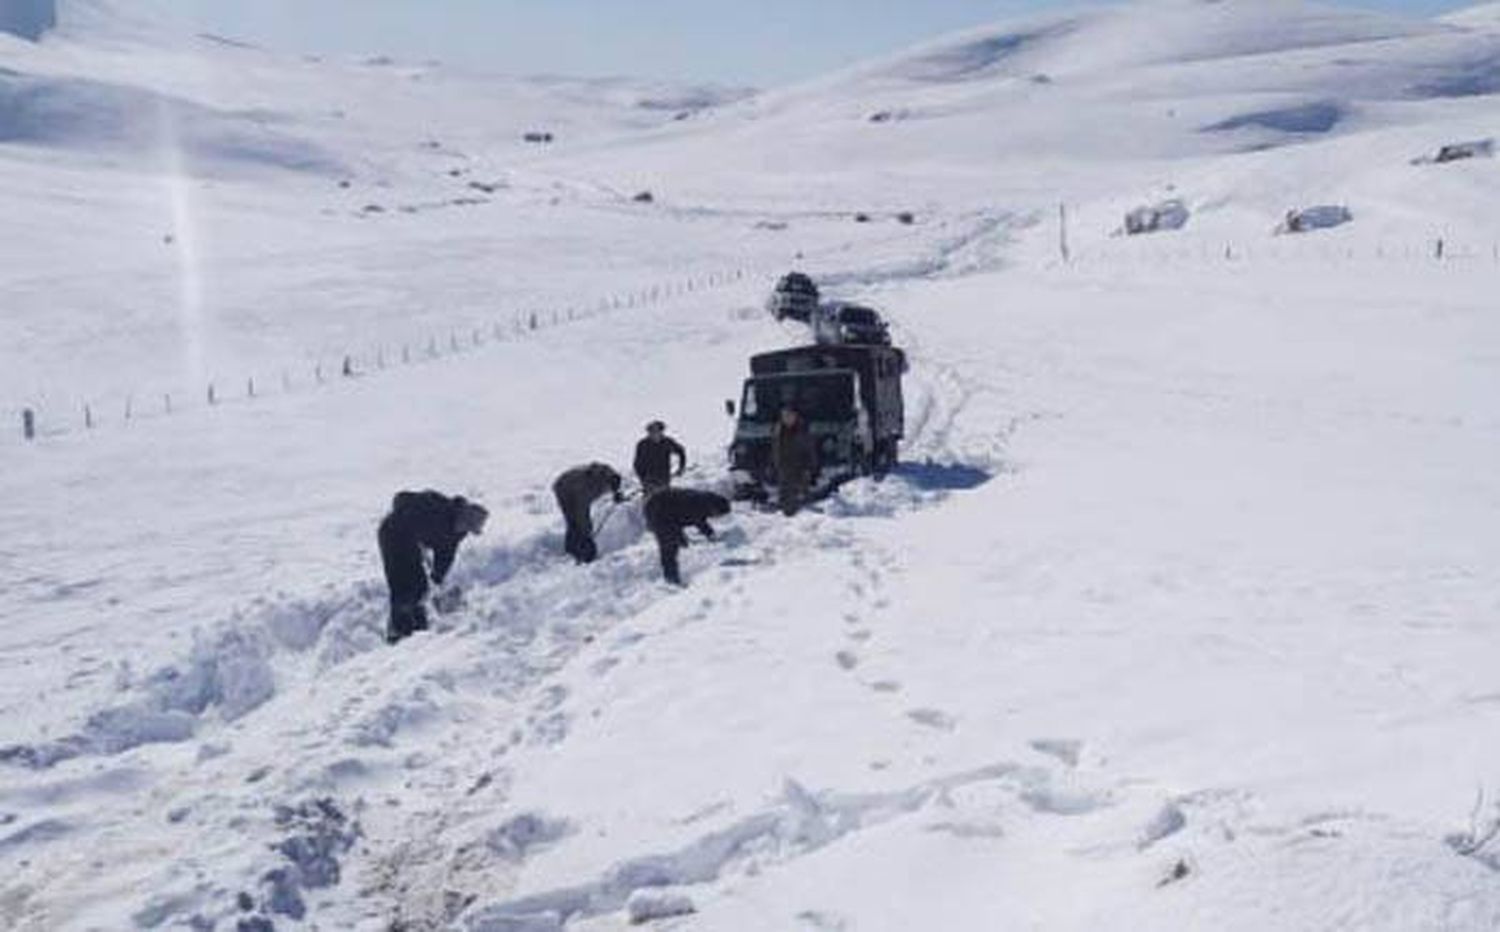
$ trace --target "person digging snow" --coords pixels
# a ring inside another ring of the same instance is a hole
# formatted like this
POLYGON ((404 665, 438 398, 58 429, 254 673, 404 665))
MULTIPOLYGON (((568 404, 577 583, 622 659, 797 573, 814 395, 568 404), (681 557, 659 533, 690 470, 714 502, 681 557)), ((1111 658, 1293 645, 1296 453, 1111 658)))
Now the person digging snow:
POLYGON ((714 540, 715 534, 707 519, 730 514, 731 503, 721 495, 705 491, 666 488, 658 491, 645 501, 644 512, 648 527, 657 540, 661 564, 665 580, 672 585, 682 586, 678 558, 680 549, 688 544, 685 532, 686 527, 696 527, 707 539, 714 540))
POLYGON ((590 563, 597 559, 598 549, 594 537, 591 508, 595 501, 606 494, 612 494, 615 504, 626 500, 620 490, 622 479, 619 473, 609 466, 601 463, 592 463, 570 469, 560 475, 553 484, 553 491, 566 523, 565 550, 579 564, 590 563))
POLYGON ((818 470, 818 457, 813 437, 799 411, 791 406, 782 408, 772 439, 772 464, 776 473, 780 507, 783 514, 789 517, 795 515, 804 503, 818 470))
POLYGON ((637 443, 633 467, 644 494, 648 496, 670 486, 672 477, 682 475, 687 465, 686 450, 674 439, 666 435, 664 422, 655 420, 646 425, 646 436, 637 443), (671 469, 673 457, 679 461, 675 473, 671 469))
POLYGON ((442 586, 454 562, 459 544, 468 536, 481 534, 488 517, 487 509, 460 496, 451 497, 429 490, 421 492, 402 491, 394 497, 390 513, 381 522, 377 536, 390 596, 390 615, 387 633, 387 642, 394 644, 414 633, 429 628, 425 601, 430 586, 442 586), (430 552, 432 561, 430 582, 423 551, 430 552))

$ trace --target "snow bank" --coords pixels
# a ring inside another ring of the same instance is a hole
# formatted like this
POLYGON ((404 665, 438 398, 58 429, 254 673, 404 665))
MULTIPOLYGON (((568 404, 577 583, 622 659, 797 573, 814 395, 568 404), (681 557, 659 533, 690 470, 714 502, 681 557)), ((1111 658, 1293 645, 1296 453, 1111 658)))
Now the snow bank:
POLYGON ((661 888, 705 884, 715 881, 737 865, 775 863, 813 853, 849 835, 917 811, 952 792, 969 786, 999 781, 1016 787, 1020 795, 1033 794, 1050 798, 1046 771, 1009 764, 1000 764, 933 780, 895 792, 853 795, 830 792, 812 793, 794 780, 786 780, 779 804, 715 831, 676 851, 639 857, 617 863, 595 882, 535 894, 475 910, 465 919, 471 932, 486 932, 504 921, 568 921, 611 913, 639 900, 637 909, 647 912, 653 907, 692 907, 691 901, 661 893, 661 888))
MULTIPOLYGON (((80 731, 57 740, 0 748, 0 761, 44 769, 81 755, 115 755, 148 744, 184 742, 196 736, 201 721, 210 714, 227 723, 239 720, 271 699, 278 689, 274 661, 279 655, 308 652, 321 641, 324 630, 332 630, 341 644, 349 643, 348 625, 372 629, 372 611, 360 609, 370 604, 368 589, 320 603, 299 600, 276 604, 230 619, 209 632, 197 631, 192 649, 182 661, 160 668, 136 684, 126 670, 120 686, 134 697, 90 714, 80 731)), ((338 654, 341 660, 382 643, 377 632, 369 630, 359 649, 338 654)), ((381 720, 368 726, 374 744, 385 729, 398 727, 381 720)))

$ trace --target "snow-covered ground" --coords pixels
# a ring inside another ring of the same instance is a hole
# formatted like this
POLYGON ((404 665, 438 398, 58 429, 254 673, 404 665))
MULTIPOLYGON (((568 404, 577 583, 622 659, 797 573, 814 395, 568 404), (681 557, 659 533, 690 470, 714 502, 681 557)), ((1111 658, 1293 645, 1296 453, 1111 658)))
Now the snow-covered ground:
POLYGON ((12 227, 0 259, 6 325, 0 352, 0 927, 21 929, 608 929, 639 921, 676 929, 1481 930, 1500 929, 1499 682, 1491 656, 1500 609, 1500 316, 1500 161, 1412 164, 1446 145, 1500 135, 1500 43, 1492 8, 1429 22, 1264 0, 1172 0, 996 25, 791 89, 764 92, 495 77, 385 59, 319 62, 161 30, 90 1, 40 44, 0 36, 0 198, 12 227), (760 310, 773 277, 795 265, 886 311, 911 359, 904 465, 883 483, 857 482, 794 520, 738 507, 715 542, 684 551, 685 590, 664 586, 636 506, 599 510, 604 558, 583 570, 563 559, 551 478, 591 458, 623 465, 644 421, 661 416, 691 451, 691 485, 721 485, 732 398, 752 353, 804 338, 760 310), (429 633, 388 649, 374 528, 394 490, 431 487, 474 496, 493 513, 454 571, 466 601, 429 633), (1128 209, 1169 199, 1190 211, 1180 231, 1115 237, 1128 209), (1290 208, 1348 206, 1352 223, 1300 236, 1272 234, 1290 208), (41 438, 21 441, 21 409, 36 412, 41 438))

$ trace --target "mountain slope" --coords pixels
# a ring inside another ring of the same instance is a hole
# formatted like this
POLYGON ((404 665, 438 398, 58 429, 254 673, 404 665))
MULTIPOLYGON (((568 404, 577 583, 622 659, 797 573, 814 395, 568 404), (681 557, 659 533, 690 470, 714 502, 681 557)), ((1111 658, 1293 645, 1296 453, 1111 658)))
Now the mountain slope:
POLYGON ((1412 163, 1446 142, 1494 136, 1494 98, 1433 91, 1483 74, 1492 39, 1473 30, 1285 4, 1156 4, 1004 23, 753 99, 640 82, 502 78, 381 59, 312 61, 211 39, 103 28, 0 43, 16 139, 0 144, 0 205, 16 231, 0 254, 7 326, 0 330, 0 720, 0 927, 36 932, 78 928, 604 930, 636 920, 684 930, 958 929, 1489 932, 1500 926, 1494 620, 1500 601, 1500 338, 1496 160, 1412 163), (598 503, 599 561, 567 560, 551 481, 578 462, 627 463, 643 423, 661 417, 690 451, 684 486, 726 489, 727 416, 753 354, 807 340, 763 311, 766 290, 792 264, 817 276, 827 294, 879 306, 908 357, 903 463, 885 482, 857 481, 792 518, 742 502, 682 554, 687 589, 665 586, 639 501, 598 503), (487 533, 464 543, 433 630, 391 647, 375 529, 393 493, 408 488, 462 493, 491 509, 487 533), (211 146, 249 127, 336 160, 338 172, 238 161, 211 146), (1127 208, 1176 200, 1185 225, 1153 236, 1113 236, 1127 208), (1300 236, 1272 234, 1288 207, 1347 206, 1353 222, 1300 236), (153 150, 142 119, 174 116, 182 142, 153 150), (209 149, 197 165, 157 157, 209 149), (20 438, 23 407, 40 436, 20 438))

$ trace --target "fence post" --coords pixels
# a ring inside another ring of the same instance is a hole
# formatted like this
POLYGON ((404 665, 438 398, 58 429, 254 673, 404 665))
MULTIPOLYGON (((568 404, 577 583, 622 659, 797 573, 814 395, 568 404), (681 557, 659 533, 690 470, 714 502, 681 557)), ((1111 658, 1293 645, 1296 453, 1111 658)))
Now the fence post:
POLYGON ((402 360, 403 364, 410 364, 410 357, 409 346, 403 343, 402 352, 402 360))
POLYGON ((217 402, 215 388, 213 383, 209 383, 206 394, 207 402, 210 406, 214 406, 217 402))
POLYGON ((172 401, 170 393, 166 393, 163 395, 164 405, 164 413, 170 415, 173 411, 172 401))
POLYGON ((133 396, 127 395, 124 412, 124 418, 127 422, 132 419, 133 411, 133 396))
POLYGON ((27 408, 22 411, 22 424, 23 438, 28 441, 34 441, 36 430, 35 423, 35 414, 32 409, 27 408))
POLYGON ((529 316, 529 329, 535 331, 538 327, 538 321, 536 312, 532 311, 529 316))
POLYGON ((321 362, 315 363, 315 379, 317 383, 322 384, 324 380, 321 364, 321 362))
POLYGON ((94 425, 93 417, 91 407, 87 402, 83 407, 85 429, 92 429, 94 425))
POLYGON ((1443 238, 1437 238, 1435 246, 1435 259, 1440 260, 1444 259, 1445 247, 1445 243, 1443 238))
POLYGON ((256 397, 256 393, 255 382, 253 376, 247 377, 247 397, 252 399, 256 397))
POLYGON ((352 377, 354 373, 353 369, 352 356, 346 355, 343 360, 342 369, 342 375, 347 378, 352 377))

